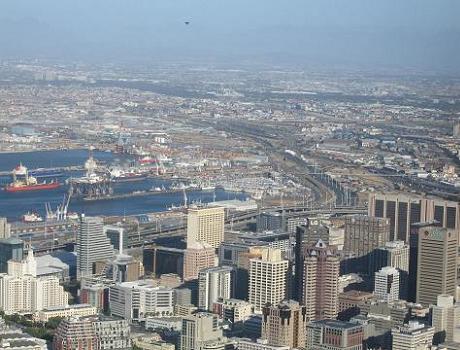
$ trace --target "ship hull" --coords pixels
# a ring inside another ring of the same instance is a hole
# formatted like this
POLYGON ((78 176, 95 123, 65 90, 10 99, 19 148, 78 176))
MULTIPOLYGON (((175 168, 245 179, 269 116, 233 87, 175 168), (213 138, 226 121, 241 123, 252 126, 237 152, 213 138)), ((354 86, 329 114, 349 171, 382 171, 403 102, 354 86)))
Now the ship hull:
POLYGON ((112 180, 114 182, 129 182, 142 181, 147 179, 147 176, 145 175, 141 175, 137 176, 138 175, 134 176, 118 177, 113 177, 112 180))
POLYGON ((57 177, 61 177, 64 175, 62 171, 51 169, 39 169, 28 172, 30 173, 28 174, 37 178, 42 178, 57 177))
POLYGON ((52 182, 54 183, 42 184, 33 185, 17 186, 9 186, 5 187, 5 191, 10 193, 21 192, 35 191, 44 190, 51 190, 59 188, 61 184, 57 182, 52 182))

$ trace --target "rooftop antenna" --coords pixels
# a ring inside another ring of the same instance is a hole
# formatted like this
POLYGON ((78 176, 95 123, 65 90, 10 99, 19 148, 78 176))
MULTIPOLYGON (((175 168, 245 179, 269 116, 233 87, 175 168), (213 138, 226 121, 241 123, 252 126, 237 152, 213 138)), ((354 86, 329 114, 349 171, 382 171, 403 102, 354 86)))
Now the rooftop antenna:
POLYGON ((124 229, 122 228, 120 228, 119 233, 119 255, 122 255, 123 253, 123 233, 124 229))

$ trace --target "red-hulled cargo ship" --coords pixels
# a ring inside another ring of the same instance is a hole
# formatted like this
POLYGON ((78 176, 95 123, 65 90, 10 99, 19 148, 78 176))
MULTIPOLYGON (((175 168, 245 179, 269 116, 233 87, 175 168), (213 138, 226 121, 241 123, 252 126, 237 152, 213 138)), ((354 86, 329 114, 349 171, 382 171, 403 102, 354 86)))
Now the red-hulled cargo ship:
POLYGON ((13 182, 6 186, 5 189, 6 192, 21 192, 41 190, 50 190, 55 189, 60 187, 62 185, 58 181, 44 182, 38 182, 36 178, 28 175, 27 168, 23 167, 25 170, 24 178, 18 179, 14 170, 12 174, 13 176, 13 182))
POLYGON ((42 183, 28 184, 21 182, 16 181, 6 186, 5 189, 6 192, 23 192, 27 191, 44 190, 50 190, 55 189, 60 187, 62 185, 58 182, 53 181, 48 183, 44 182, 42 183))

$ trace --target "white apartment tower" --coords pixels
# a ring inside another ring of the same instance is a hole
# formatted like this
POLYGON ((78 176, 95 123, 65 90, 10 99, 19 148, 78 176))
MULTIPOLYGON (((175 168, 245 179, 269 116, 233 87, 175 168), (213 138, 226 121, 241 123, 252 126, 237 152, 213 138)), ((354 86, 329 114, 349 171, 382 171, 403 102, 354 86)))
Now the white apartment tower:
POLYGON ((3 217, 0 217, 0 239, 5 239, 10 237, 10 232, 11 228, 9 223, 8 225, 7 219, 3 217))
POLYGON ((416 321, 409 321, 409 324, 397 328, 393 328, 391 332, 392 338, 392 350, 418 350, 431 349, 433 340, 434 332, 434 327, 428 326, 425 325, 416 321))
POLYGON ((381 269, 375 273, 375 285, 374 292, 377 298, 386 302, 390 302, 399 300, 400 275, 398 270, 390 266, 386 266, 381 269))
POLYGON ((187 247, 193 242, 203 242, 209 244, 215 249, 219 247, 224 238, 225 212, 223 207, 198 207, 194 208, 189 208, 187 218, 187 247))
POLYGON ((449 342, 458 341, 458 339, 454 339, 454 335, 456 330, 460 325, 460 304, 454 302, 454 297, 450 295, 438 295, 437 300, 437 304, 432 306, 432 324, 435 329, 435 333, 441 332, 445 332, 445 341, 449 342))
POLYGON ((278 304, 287 297, 287 289, 289 264, 288 260, 282 258, 281 250, 270 248, 262 248, 262 253, 260 258, 250 259, 249 280, 249 302, 254 305, 256 311, 260 311, 267 303, 278 304))
POLYGON ((225 300, 231 298, 233 295, 232 290, 233 268, 225 265, 224 267, 216 267, 203 270, 199 272, 199 291, 198 293, 199 301, 198 305, 200 309, 211 311, 213 310, 213 304, 220 299, 225 300))
POLYGON ((10 260, 8 263, 8 274, 0 274, 0 309, 7 314, 22 313, 32 313, 50 308, 66 306, 68 303, 68 295, 60 284, 58 277, 52 276, 36 277, 37 273, 37 265, 32 250, 29 250, 28 255, 23 261, 16 261, 10 260))

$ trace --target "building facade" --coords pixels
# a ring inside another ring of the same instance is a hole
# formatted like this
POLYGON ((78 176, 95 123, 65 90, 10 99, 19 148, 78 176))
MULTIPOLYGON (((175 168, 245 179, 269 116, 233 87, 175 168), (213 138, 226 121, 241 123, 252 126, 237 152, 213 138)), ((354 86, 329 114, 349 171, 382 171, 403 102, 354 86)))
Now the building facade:
POLYGON ((98 261, 103 261, 111 259, 114 255, 114 250, 109 238, 105 235, 103 225, 103 219, 98 217, 87 217, 82 214, 80 221, 80 226, 76 242, 77 264, 77 278, 80 279, 85 276, 89 276, 93 274, 93 264, 98 261))
POLYGON ((425 305, 436 304, 438 295, 445 294, 455 296, 457 285, 457 258, 458 254, 457 233, 455 229, 449 229, 433 226, 429 226, 421 229, 418 239, 418 256, 416 298, 417 302, 425 305))
POLYGON ((392 336, 392 350, 416 350, 431 349, 433 342, 434 331, 434 327, 428 326, 425 325, 416 321, 410 321, 409 323, 399 327, 393 328, 391 332, 392 336))
POLYGON ((454 297, 450 295, 439 295, 437 298, 437 304, 432 306, 432 325, 435 329, 435 333, 443 333, 441 341, 446 341, 450 342, 458 340, 454 338, 454 334, 459 331, 457 329, 460 325, 460 304, 454 302, 454 297))
POLYGON ((188 242, 188 247, 185 251, 184 256, 183 277, 184 281, 187 281, 197 279, 200 271, 204 269, 210 268, 216 266, 216 260, 215 249, 207 243, 199 242, 194 242, 190 244, 188 242))
POLYGON ((277 249, 267 248, 261 250, 261 258, 250 259, 249 282, 249 302, 254 305, 255 309, 260 311, 266 303, 277 304, 287 297, 287 290, 289 278, 289 261, 282 258, 281 251, 277 249))
POLYGON ((261 339, 267 340, 268 344, 278 346, 289 346, 290 348, 305 349, 306 331, 306 326, 308 322, 306 315, 306 307, 301 305, 297 302, 292 300, 287 300, 275 305, 268 305, 263 308, 262 334, 261 339))
POLYGON ((359 257, 364 256, 370 253, 375 249, 384 245, 388 241, 390 240, 390 220, 387 218, 381 218, 362 215, 352 215, 345 218, 345 229, 344 248, 345 252, 354 254, 354 256, 359 257))
POLYGON ((399 271, 393 267, 389 266, 384 267, 375 273, 374 293, 376 297, 380 300, 387 302, 391 302, 399 300, 399 289, 400 285, 399 276, 399 271))
POLYGON ((309 320, 335 319, 338 314, 338 302, 340 262, 335 246, 327 246, 323 241, 319 240, 314 246, 307 247, 305 252, 304 267, 304 281, 303 302, 307 308, 307 316, 309 320))
POLYGON ((198 281, 198 307, 202 310, 212 311, 214 303, 221 299, 223 300, 228 299, 234 296, 233 290, 234 282, 234 272, 233 267, 225 266, 223 267, 216 267, 210 268, 200 271, 198 281))
POLYGON ((201 350, 214 348, 221 349, 225 349, 225 341, 222 330, 218 323, 217 315, 201 312, 183 318, 179 350, 201 350))
POLYGON ((199 208, 189 208, 187 218, 187 246, 193 242, 203 242, 208 244, 216 250, 224 239, 225 211, 223 207, 201 207, 199 208))
POLYGON ((363 343, 364 333, 363 326, 359 324, 332 320, 323 320, 312 322, 307 326, 306 349, 309 350, 337 350, 341 349, 354 350, 363 350, 363 343))
POLYGON ((64 306, 68 304, 68 295, 60 284, 59 278, 52 276, 37 277, 37 265, 32 250, 29 250, 27 258, 20 261, 10 260, 8 263, 8 274, 0 274, 0 309, 7 314, 22 313, 33 313, 47 308, 64 306))
POLYGON ((421 222, 438 221, 442 227, 459 230, 460 226, 460 203, 453 201, 449 201, 438 198, 425 197, 412 194, 405 194, 397 193, 391 194, 375 193, 371 193, 369 197, 369 204, 368 208, 369 216, 373 216, 381 218, 390 218, 390 240, 402 240, 409 243, 410 228, 412 224, 421 222))
POLYGON ((11 227, 6 218, 2 217, 0 217, 0 239, 5 239, 10 238, 11 232, 11 227))
POLYGON ((150 280, 140 280, 138 281, 120 283, 116 284, 110 288, 110 306, 112 315, 124 318, 130 322, 143 320, 146 316, 169 316, 173 314, 174 310, 174 290, 170 288, 155 286, 150 280))

